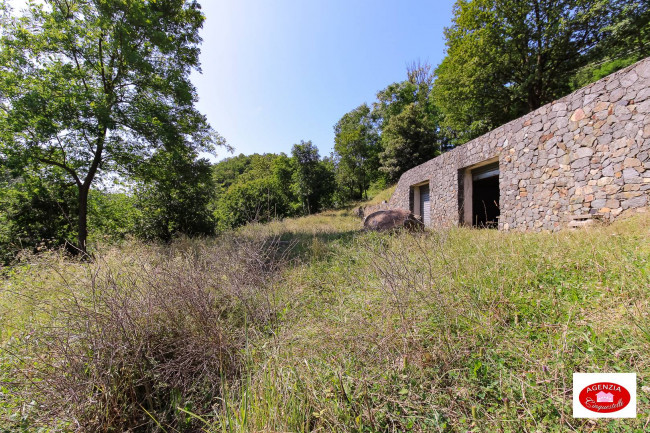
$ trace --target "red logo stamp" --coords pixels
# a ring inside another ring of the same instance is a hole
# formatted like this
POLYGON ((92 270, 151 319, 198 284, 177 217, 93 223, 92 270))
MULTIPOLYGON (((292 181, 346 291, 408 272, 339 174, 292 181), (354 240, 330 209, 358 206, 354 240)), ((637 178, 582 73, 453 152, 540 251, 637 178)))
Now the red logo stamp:
POLYGON ((580 392, 578 397, 580 404, 588 410, 600 413, 610 413, 617 412, 625 408, 631 402, 631 396, 629 391, 621 385, 610 382, 598 382, 587 386, 580 392))

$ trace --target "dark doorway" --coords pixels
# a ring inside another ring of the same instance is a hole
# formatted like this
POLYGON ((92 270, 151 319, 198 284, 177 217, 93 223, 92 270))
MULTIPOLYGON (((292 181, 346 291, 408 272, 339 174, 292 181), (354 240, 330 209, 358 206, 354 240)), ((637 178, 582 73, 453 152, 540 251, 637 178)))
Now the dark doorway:
POLYGON ((500 214, 499 201, 500 197, 499 184, 499 168, 498 163, 488 165, 472 170, 472 177, 473 181, 472 188, 472 201, 473 215, 472 222, 475 227, 490 228, 498 228, 498 218, 500 214))

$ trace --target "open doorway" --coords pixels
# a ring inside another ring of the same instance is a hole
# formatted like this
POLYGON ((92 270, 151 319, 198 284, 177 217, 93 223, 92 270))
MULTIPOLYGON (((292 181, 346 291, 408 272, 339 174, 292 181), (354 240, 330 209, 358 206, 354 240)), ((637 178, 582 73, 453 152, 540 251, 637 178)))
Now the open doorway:
POLYGON ((498 222, 500 214, 499 162, 498 161, 489 161, 481 165, 468 168, 464 170, 463 183, 462 211, 463 221, 466 225, 482 228, 498 228, 498 222))

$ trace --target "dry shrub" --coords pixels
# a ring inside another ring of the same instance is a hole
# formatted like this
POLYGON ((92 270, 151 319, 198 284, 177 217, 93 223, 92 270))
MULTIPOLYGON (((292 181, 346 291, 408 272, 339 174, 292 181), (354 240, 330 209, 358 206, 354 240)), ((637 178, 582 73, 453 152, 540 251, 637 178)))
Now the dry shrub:
POLYGON ((278 242, 225 238, 215 246, 208 246, 204 243, 182 241, 171 247, 136 247, 124 257, 110 256, 82 266, 86 277, 71 280, 64 274, 60 275, 62 282, 60 304, 48 317, 49 326, 36 327, 27 338, 14 339, 8 348, 19 361, 14 366, 16 376, 22 383, 17 392, 24 400, 37 402, 32 415, 39 425, 65 425, 77 431, 148 431, 164 425, 186 430, 193 428, 193 420, 177 408, 204 415, 218 403, 223 384, 240 373, 242 351, 248 333, 271 326, 274 315, 273 284, 279 269, 285 259, 278 242))

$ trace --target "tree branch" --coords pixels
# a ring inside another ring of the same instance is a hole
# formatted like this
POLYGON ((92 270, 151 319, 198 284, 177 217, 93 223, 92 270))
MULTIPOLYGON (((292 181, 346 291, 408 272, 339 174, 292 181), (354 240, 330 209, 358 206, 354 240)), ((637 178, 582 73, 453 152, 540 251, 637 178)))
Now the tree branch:
POLYGON ((77 186, 81 187, 82 183, 76 172, 70 167, 65 164, 61 163, 57 161, 42 157, 36 157, 40 162, 51 165, 61 168, 70 174, 74 179, 77 186))

